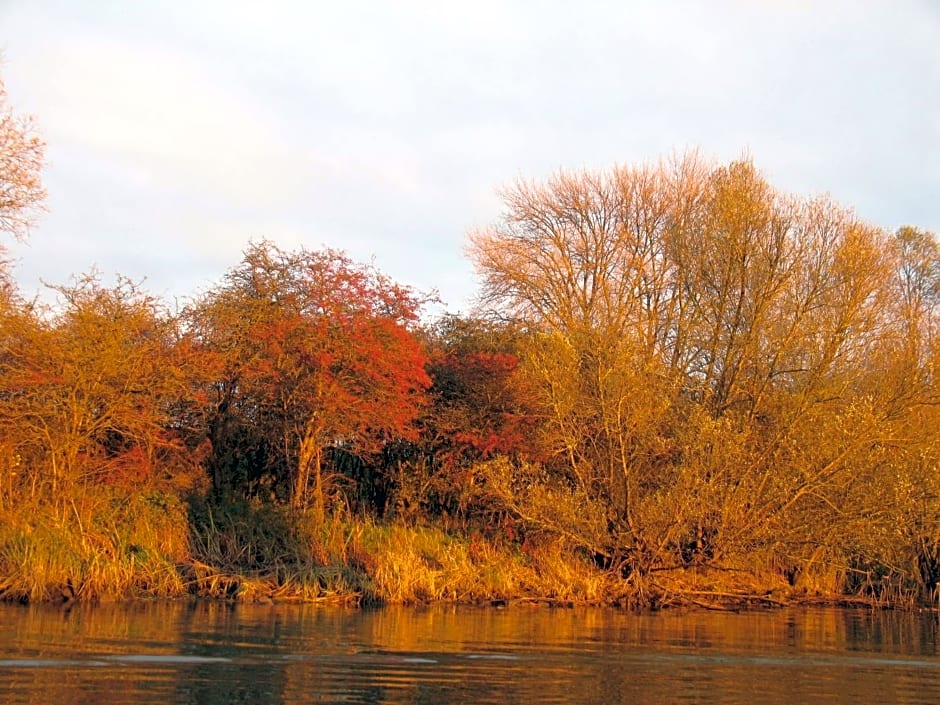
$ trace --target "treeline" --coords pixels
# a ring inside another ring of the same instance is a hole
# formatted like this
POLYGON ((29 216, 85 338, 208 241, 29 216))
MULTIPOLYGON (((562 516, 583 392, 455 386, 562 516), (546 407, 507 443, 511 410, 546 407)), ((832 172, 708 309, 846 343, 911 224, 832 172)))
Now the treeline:
MULTIPOLYGON (((935 336, 940 295, 940 248, 933 234, 906 226, 893 234, 864 223, 826 198, 797 198, 776 191, 747 159, 720 165, 689 155, 656 164, 558 175, 542 183, 520 182, 503 193, 505 212, 498 222, 471 235, 469 253, 481 278, 480 308, 472 315, 422 319, 427 298, 333 249, 284 251, 268 241, 255 242, 217 284, 175 310, 125 278, 110 286, 94 273, 55 288, 55 304, 24 298, 4 266, 0 303, 0 599, 39 600, 197 593, 246 599, 538 599, 655 605, 729 599, 771 604, 823 596, 907 604, 937 600, 940 580, 940 489, 935 336)), ((41 142, 5 108, 0 94, 4 231, 22 237, 40 198, 41 142)))

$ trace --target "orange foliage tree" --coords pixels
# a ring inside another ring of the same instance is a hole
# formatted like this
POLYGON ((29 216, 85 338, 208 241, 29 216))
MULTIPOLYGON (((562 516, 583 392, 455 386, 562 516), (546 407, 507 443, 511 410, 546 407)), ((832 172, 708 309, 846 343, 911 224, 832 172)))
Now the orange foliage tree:
POLYGON ((55 313, 15 299, 2 315, 3 346, 0 360, 0 431, 17 461, 17 480, 9 489, 35 498, 63 499, 87 483, 134 484, 151 481, 175 471, 186 455, 174 426, 174 410, 188 387, 178 359, 175 322, 155 300, 125 278, 109 289, 94 276, 85 276, 71 286, 57 287, 61 305, 55 313))
POLYGON ((691 154, 666 163, 575 174, 561 173, 544 183, 521 182, 504 193, 506 212, 498 222, 471 235, 470 254, 482 278, 484 300, 499 315, 524 321, 533 333, 522 352, 522 367, 538 389, 544 440, 556 453, 552 474, 515 477, 505 503, 531 524, 567 536, 600 558, 602 564, 638 580, 701 565, 751 565, 759 557, 801 565, 805 573, 840 564, 848 571, 871 556, 868 540, 885 508, 876 506, 899 476, 884 465, 931 398, 936 245, 929 235, 905 230, 895 239, 824 198, 806 199, 777 192, 748 159, 715 166, 691 154))

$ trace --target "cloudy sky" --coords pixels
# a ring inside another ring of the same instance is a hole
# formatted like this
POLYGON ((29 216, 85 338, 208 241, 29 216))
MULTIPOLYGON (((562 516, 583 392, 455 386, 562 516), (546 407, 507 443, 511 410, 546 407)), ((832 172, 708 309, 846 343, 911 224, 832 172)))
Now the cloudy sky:
POLYGON ((48 211, 25 245, 13 245, 19 282, 28 293, 92 268, 145 280, 146 289, 167 299, 184 298, 217 283, 251 239, 267 238, 287 248, 334 246, 421 290, 437 289, 451 311, 466 310, 477 284, 463 252, 467 230, 496 220, 501 210, 496 190, 519 177, 544 178, 556 170, 650 161, 690 147, 721 161, 748 153, 776 186, 806 195, 827 192, 866 219, 892 229, 906 222, 940 232, 940 3, 933 0, 587 0, 425 1, 227 0, 0 0, 0 47, 9 97, 17 111, 35 114, 48 144, 48 211))

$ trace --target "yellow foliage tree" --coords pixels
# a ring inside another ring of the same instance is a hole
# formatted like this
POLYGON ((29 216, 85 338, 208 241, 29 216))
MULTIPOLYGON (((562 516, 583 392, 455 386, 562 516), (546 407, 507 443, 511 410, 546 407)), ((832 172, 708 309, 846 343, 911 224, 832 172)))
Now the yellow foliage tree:
POLYGON ((523 367, 540 390, 547 442, 556 452, 552 473, 527 483, 504 483, 507 504, 534 526, 558 529, 544 495, 566 487, 594 517, 588 532, 568 534, 606 565, 636 578, 676 568, 703 565, 777 564, 790 575, 823 562, 850 571, 877 516, 866 497, 891 481, 884 471, 888 451, 912 428, 905 424, 927 400, 927 367, 933 345, 937 255, 934 237, 907 229, 893 237, 824 199, 803 199, 779 193, 747 159, 715 166, 693 154, 657 164, 598 172, 560 173, 541 185, 522 181, 503 193, 507 212, 499 222, 470 235, 469 252, 482 279, 482 302, 503 317, 519 319, 532 331, 523 367))

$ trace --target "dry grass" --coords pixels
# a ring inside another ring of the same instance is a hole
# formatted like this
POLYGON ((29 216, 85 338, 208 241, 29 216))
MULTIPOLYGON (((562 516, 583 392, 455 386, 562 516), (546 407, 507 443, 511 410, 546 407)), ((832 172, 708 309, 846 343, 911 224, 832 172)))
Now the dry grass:
POLYGON ((368 572, 375 600, 393 603, 418 603, 434 601, 478 602, 483 601, 537 600, 565 602, 603 602, 607 582, 604 575, 556 542, 534 547, 492 542, 478 535, 456 537, 437 528, 390 525, 366 527, 356 548, 366 557, 360 561, 368 572))
POLYGON ((192 521, 192 556, 186 568, 190 590, 200 596, 247 601, 359 602, 363 595, 362 575, 348 564, 347 550, 354 528, 332 518, 318 524, 305 515, 292 515, 285 509, 267 506, 233 505, 223 508, 202 507, 192 521))
POLYGON ((105 490, 87 494, 58 505, 21 505, 6 511, 0 520, 0 598, 28 602, 40 601, 105 600, 141 595, 170 597, 185 594, 185 586, 176 566, 187 558, 187 524, 182 503, 163 494, 113 495, 105 490))
MULTIPOLYGON (((523 543, 400 523, 378 524, 370 520, 337 515, 321 521, 269 506, 202 507, 192 511, 173 496, 156 493, 124 494, 101 488, 60 504, 23 505, 0 514, 0 599, 28 602, 61 601, 94 601, 191 595, 250 602, 394 603, 524 601, 569 604, 673 605, 757 599, 773 604, 841 595, 846 585, 845 563, 823 558, 804 562, 792 585, 780 571, 752 557, 738 565, 665 571, 625 580, 602 570, 562 539, 550 534, 528 537, 523 543)), ((896 605, 911 601, 908 593, 889 592, 884 581, 864 595, 896 605)))

